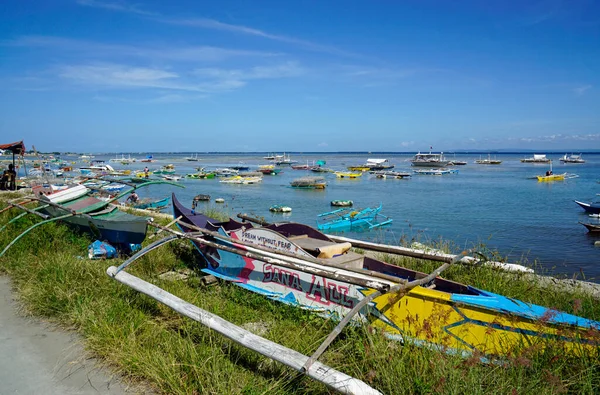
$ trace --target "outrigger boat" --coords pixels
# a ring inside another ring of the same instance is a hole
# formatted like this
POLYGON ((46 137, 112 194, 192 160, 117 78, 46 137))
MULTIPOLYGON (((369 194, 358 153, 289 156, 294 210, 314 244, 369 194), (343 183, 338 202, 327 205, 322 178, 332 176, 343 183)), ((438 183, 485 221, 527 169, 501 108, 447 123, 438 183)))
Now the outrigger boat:
POLYGON ((600 233, 600 223, 598 224, 585 223, 579 222, 581 224, 587 228, 590 233, 600 233))
POLYGON ((82 185, 73 185, 66 189, 51 193, 42 188, 34 190, 35 196, 28 199, 29 203, 36 201, 42 203, 37 208, 31 209, 23 205, 10 201, 8 205, 25 211, 1 227, 0 231, 10 224, 16 221, 29 213, 39 216, 44 220, 33 225, 20 234, 5 247, 0 256, 3 256, 10 247, 25 235, 37 227, 50 222, 61 220, 85 232, 90 233, 99 239, 104 240, 112 244, 139 244, 145 239, 147 230, 148 218, 133 215, 119 210, 117 206, 111 204, 140 187, 160 183, 168 183, 164 181, 150 181, 140 184, 127 184, 131 188, 107 200, 100 199, 91 195, 93 190, 82 185))
POLYGON ((175 219, 181 217, 178 226, 187 235, 208 263, 203 271, 274 300, 304 308, 332 318, 342 318, 371 295, 385 294, 373 298, 354 318, 383 329, 389 337, 464 355, 501 356, 534 344, 562 343, 566 350, 597 352, 600 344, 599 336, 600 322, 590 320, 506 297, 441 278, 437 270, 434 276, 390 264, 350 251, 351 243, 340 243, 309 226, 297 223, 282 223, 259 227, 247 222, 243 223, 231 220, 219 222, 183 206, 173 194, 172 199, 175 219), (424 283, 404 292, 384 294, 400 285, 413 283, 419 279, 425 279, 424 283))
POLYGON ((319 230, 324 230, 341 231, 368 227, 368 230, 386 225, 392 222, 392 219, 380 213, 382 205, 375 208, 367 208, 360 210, 354 210, 346 208, 343 208, 320 214, 317 217, 317 226, 319 230), (383 217, 383 221, 379 221, 377 217, 383 217))
POLYGON ((162 303, 183 315, 211 328, 241 345, 286 365, 338 391, 348 394, 376 394, 380 393, 363 382, 320 363, 318 359, 349 322, 364 323, 380 329, 391 339, 432 348, 440 351, 490 360, 517 352, 524 347, 560 345, 563 350, 581 354, 598 352, 600 322, 529 304, 441 278, 439 274, 454 264, 475 259, 461 255, 454 256, 450 259, 420 251, 419 257, 446 262, 430 274, 423 273, 383 262, 351 251, 351 242, 376 248, 377 244, 326 235, 306 225, 295 223, 264 224, 261 228, 250 223, 231 220, 219 222, 182 205, 172 194, 175 221, 181 232, 155 224, 151 225, 172 234, 147 246, 118 267, 109 267, 107 273, 110 277, 162 303), (172 241, 184 238, 190 240, 206 261, 201 271, 265 297, 342 321, 310 357, 254 334, 126 272, 128 266, 149 252, 172 241))
POLYGON ((142 202, 132 204, 131 207, 139 209, 158 210, 160 210, 168 206, 170 200, 170 196, 160 200, 152 201, 140 201, 142 202))
POLYGON ((586 211, 586 212, 594 214, 600 214, 600 201, 596 202, 586 203, 575 200, 575 204, 576 203, 586 211))
POLYGON ((352 172, 347 172, 337 171, 333 173, 335 174, 337 178, 350 178, 352 179, 361 177, 363 173, 361 172, 354 173, 352 172))

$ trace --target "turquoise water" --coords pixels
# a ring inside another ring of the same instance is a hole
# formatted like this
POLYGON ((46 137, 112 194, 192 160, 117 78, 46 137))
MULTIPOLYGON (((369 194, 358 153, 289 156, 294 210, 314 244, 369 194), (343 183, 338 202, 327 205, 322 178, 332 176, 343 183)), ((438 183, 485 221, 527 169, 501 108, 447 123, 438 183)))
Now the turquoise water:
MULTIPOLYGON (((355 208, 384 204, 382 213, 394 219, 393 223, 384 229, 358 233, 347 233, 349 237, 388 242, 408 241, 435 242, 442 240, 449 242, 454 253, 481 243, 514 261, 525 260, 529 262, 536 260, 546 267, 553 267, 557 272, 571 275, 582 271, 586 277, 596 277, 600 272, 600 248, 593 245, 600 237, 591 236, 579 222, 598 222, 597 218, 590 218, 572 200, 600 200, 600 154, 583 154, 586 164, 562 164, 558 161, 562 154, 547 154, 552 159, 554 174, 566 172, 577 174, 578 178, 546 183, 531 179, 549 169, 548 164, 523 164, 518 160, 533 154, 496 154, 495 158, 503 160, 502 165, 480 165, 473 163, 480 155, 449 155, 448 159, 465 160, 468 165, 455 167, 460 173, 441 176, 413 175, 411 179, 395 180, 378 179, 365 173, 360 179, 337 179, 333 174, 294 170, 286 166, 278 176, 265 176, 261 184, 247 185, 220 184, 218 179, 206 180, 182 179, 185 190, 168 186, 151 186, 140 191, 140 197, 162 197, 174 190, 181 201, 190 206, 193 197, 198 194, 210 194, 213 202, 207 204, 226 208, 233 215, 242 212, 250 213, 270 221, 294 221, 315 225, 316 215, 331 210, 330 201, 336 199, 353 200, 355 208), (297 190, 289 187, 290 180, 307 175, 312 176, 323 175, 329 184, 325 190, 297 190), (273 214, 267 209, 274 204, 283 204, 294 208, 291 214, 273 214), (226 199, 226 205, 216 205, 213 200, 218 197, 226 199)), ((199 154, 199 162, 187 162, 184 154, 154 154, 158 162, 147 164, 152 170, 173 162, 179 175, 193 172, 196 166, 212 168, 243 163, 253 169, 268 162, 262 158, 266 154, 199 154)), ((410 164, 411 154, 297 154, 290 156, 300 164, 320 160, 327 160, 326 167, 341 171, 348 165, 363 164, 368 157, 387 158, 396 166, 394 170, 413 172, 410 164)), ((115 168, 143 169, 146 164, 138 162, 127 166, 116 163, 115 168)), ((140 160, 146 154, 131 154, 140 160)))

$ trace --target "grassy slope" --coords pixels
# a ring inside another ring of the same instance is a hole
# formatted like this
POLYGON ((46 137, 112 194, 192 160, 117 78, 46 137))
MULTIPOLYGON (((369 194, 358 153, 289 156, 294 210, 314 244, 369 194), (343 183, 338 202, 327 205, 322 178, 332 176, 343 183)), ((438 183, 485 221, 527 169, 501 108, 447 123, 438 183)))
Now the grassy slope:
MULTIPOLYGON (((67 226, 50 224, 37 229, 16 244, 0 261, 0 270, 11 275, 25 306, 34 314, 52 318, 57 322, 77 330, 86 338, 88 347, 131 379, 148 381, 160 392, 178 394, 203 393, 283 394, 294 393, 328 393, 327 388, 291 370, 232 343, 223 337, 107 277, 104 270, 120 261, 93 261, 83 258, 92 239, 73 233, 67 226)), ((593 358, 573 359, 552 352, 523 354, 502 365, 483 365, 474 360, 468 360, 386 340, 380 333, 360 328, 347 328, 322 357, 323 362, 366 381, 384 393, 516 394, 588 393, 598 393, 600 386, 600 364, 593 358)), ((301 310, 288 307, 224 283, 204 288, 198 287, 198 277, 193 276, 186 281, 171 282, 159 280, 156 274, 175 268, 194 266, 198 258, 187 242, 175 242, 140 259, 129 271, 203 308, 239 325, 258 323, 266 329, 265 337, 310 355, 335 325, 301 310)), ((594 319, 600 319, 600 306, 586 296, 561 294, 537 288, 517 277, 483 269, 456 267, 445 273, 446 277, 526 301, 554 307, 594 319)), ((4 247, 15 235, 39 219, 28 216, 0 233, 0 248, 4 247)), ((433 269, 438 263, 401 259, 395 263, 427 271, 433 269)), ((0 215, 0 225, 16 215, 16 209, 0 215)))

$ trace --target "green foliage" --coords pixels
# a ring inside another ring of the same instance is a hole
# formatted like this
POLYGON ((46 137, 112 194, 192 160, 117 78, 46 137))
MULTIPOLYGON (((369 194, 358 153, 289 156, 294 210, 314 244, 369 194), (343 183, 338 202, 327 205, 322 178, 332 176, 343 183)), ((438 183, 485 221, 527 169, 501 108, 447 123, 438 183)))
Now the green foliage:
MULTIPOLYGON (((109 278, 105 272, 108 266, 118 265, 123 260, 93 261, 85 258, 91 238, 75 233, 62 223, 51 223, 36 229, 14 245, 0 261, 0 271, 10 274, 25 306, 34 314, 50 317, 62 325, 76 329, 85 337, 88 348, 113 366, 129 379, 142 381, 159 393, 180 394, 323 394, 331 391, 294 371, 244 348, 199 324, 181 316, 157 302, 109 278)), ((346 328, 321 358, 322 362, 363 380, 386 394, 523 394, 598 393, 600 386, 600 364, 596 359, 574 358, 550 353, 533 353, 516 357, 503 364, 482 364, 476 359, 467 359, 389 340, 378 330, 358 326, 346 328)), ((228 283, 199 287, 199 278, 194 274, 186 281, 162 281, 157 274, 171 270, 199 266, 202 262, 188 242, 171 242, 145 256, 127 270, 190 302, 250 330, 261 328, 262 336, 303 353, 312 354, 336 324, 302 310, 274 302, 228 283)), ((447 278, 523 300, 557 308, 593 319, 600 319, 600 305, 588 296, 560 293, 537 287, 525 276, 505 274, 481 267, 456 266, 443 274, 447 278)), ((14 237, 41 219, 28 215, 8 226, 0 235, 0 248, 4 248, 14 237)), ((427 272, 433 270, 439 263, 413 259, 384 256, 389 262, 427 272)), ((1 226, 17 215, 16 209, 0 214, 1 226)))

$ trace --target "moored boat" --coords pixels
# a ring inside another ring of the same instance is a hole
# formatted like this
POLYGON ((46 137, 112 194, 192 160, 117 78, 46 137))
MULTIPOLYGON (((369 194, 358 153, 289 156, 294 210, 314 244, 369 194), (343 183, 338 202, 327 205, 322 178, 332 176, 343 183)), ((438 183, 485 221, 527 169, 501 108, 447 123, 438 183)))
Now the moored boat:
POLYGON ((250 223, 242 223, 232 220, 219 222, 182 206, 173 195, 174 216, 183 218, 178 224, 185 233, 208 231, 201 240, 192 238, 192 242, 207 262, 202 271, 269 298, 337 319, 343 317, 362 301, 375 292, 383 293, 372 300, 367 308, 361 309, 354 319, 381 329, 391 338, 461 355, 484 357, 509 355, 526 347, 560 345, 567 352, 597 354, 599 343, 598 336, 599 322, 531 304, 423 273, 394 265, 351 251, 352 243, 337 243, 326 235, 306 225, 295 223, 272 224, 264 227, 255 227, 250 223), (392 287, 413 282, 422 278, 428 280, 405 291, 389 291, 392 287))
POLYGON ((525 163, 551 163, 551 159, 547 158, 545 154, 534 154, 533 157, 526 158, 520 159, 520 162, 525 163))
POLYGON ((486 159, 482 159, 480 156, 480 159, 476 160, 475 161, 476 164, 493 165, 498 165, 502 163, 502 160, 492 159, 490 154, 488 154, 488 158, 486 159))
POLYGON ((598 202, 585 203, 580 201, 575 200, 575 204, 576 203, 586 211, 586 212, 594 214, 600 214, 600 201, 598 202))
POLYGON ((377 171, 373 172, 369 172, 372 174, 377 178, 388 179, 386 178, 395 179, 399 179, 410 178, 411 174, 407 172, 387 171, 377 171))
POLYGON ((353 201, 351 200, 333 200, 330 202, 331 206, 345 207, 349 207, 353 206, 353 201))
POLYGON ((455 174, 459 173, 457 169, 437 168, 430 168, 428 169, 417 169, 413 170, 414 173, 422 175, 440 175, 451 174, 455 174))
POLYGON ((585 163, 585 160, 583 159, 581 154, 577 155, 573 154, 569 155, 566 154, 559 160, 563 163, 585 163))
POLYGON ((335 171, 334 174, 335 174, 337 178, 349 178, 354 179, 352 178, 357 178, 361 177, 363 173, 362 172, 358 172, 354 173, 355 172, 349 172, 335 171))
POLYGON ((590 233, 596 233, 600 234, 600 223, 598 224, 585 223, 579 222, 581 224, 587 228, 590 233))
POLYGON ((426 167, 430 168, 437 167, 444 167, 448 165, 450 161, 445 158, 442 151, 439 154, 430 152, 428 153, 422 153, 418 152, 411 160, 412 166, 419 167, 426 167))
POLYGON ((293 188, 304 189, 325 189, 326 185, 326 180, 322 177, 301 177, 290 182, 290 186, 293 188))
POLYGON ((292 211, 292 208, 288 206, 283 205, 279 205, 275 204, 277 205, 272 205, 269 209, 269 211, 273 212, 282 213, 287 213, 292 211))

